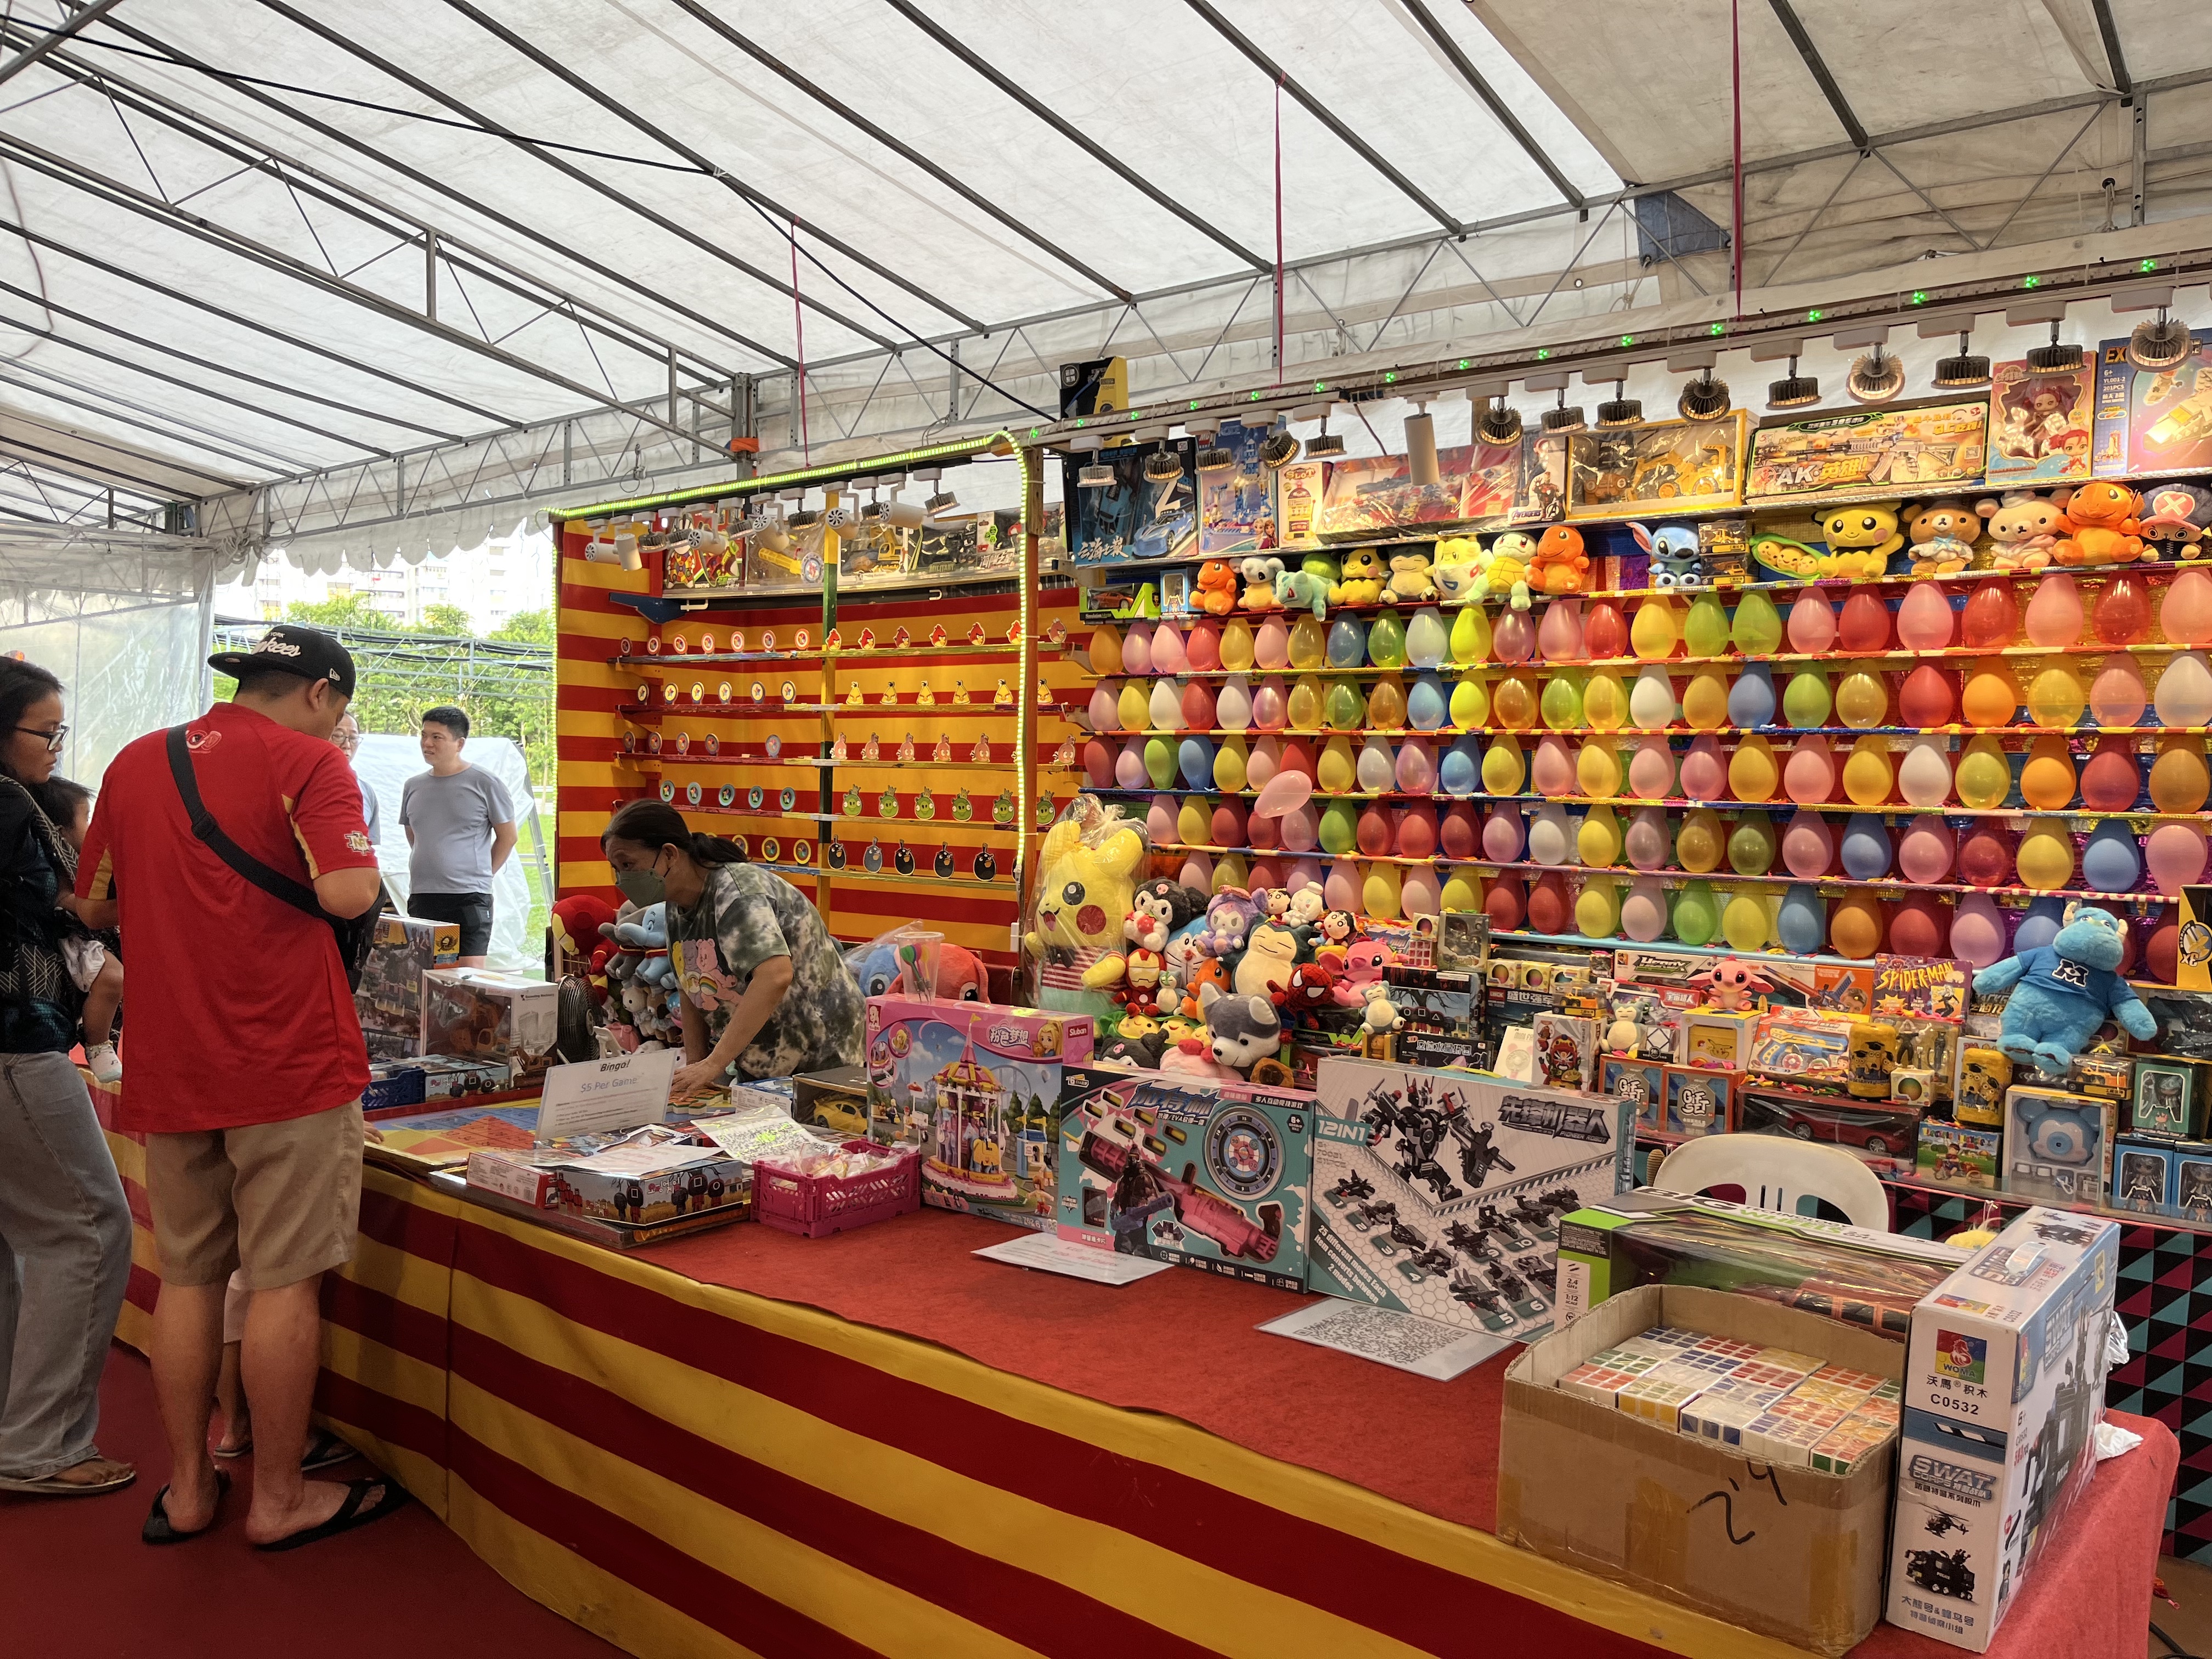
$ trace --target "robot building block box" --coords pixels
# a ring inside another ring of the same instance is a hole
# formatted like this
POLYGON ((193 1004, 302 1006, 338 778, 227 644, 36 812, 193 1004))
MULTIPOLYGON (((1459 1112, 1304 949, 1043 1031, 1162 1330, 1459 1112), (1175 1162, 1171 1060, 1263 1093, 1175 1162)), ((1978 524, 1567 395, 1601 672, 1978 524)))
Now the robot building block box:
POLYGON ((1068 1072, 1058 1131, 1058 1231, 1061 1238, 1096 1248, 1164 1260, 1291 1290, 1304 1289, 1310 1206, 1315 1105, 1312 1095, 1235 1082, 1079 1068, 1068 1072))
POLYGON ((1894 1623, 1968 1650, 1985 1651, 2035 1562, 2094 1473, 2094 1429, 2102 1415, 2107 1349, 2118 1267, 2119 1225, 2081 1213, 2035 1207, 2025 1211, 1915 1308, 1908 1350, 1886 1617, 1894 1623))
POLYGON ((988 1216, 1040 1231, 1054 1224, 1055 1146, 1064 1067, 1090 1058, 1093 1027, 1091 1018, 975 1003, 875 996, 866 1001, 866 1062, 871 1138, 883 1144, 922 1146, 921 1199, 926 1205, 988 1216))
POLYGON ((1605 1201, 1631 1183, 1635 1107, 1626 1100, 1507 1083, 1493 1077, 1333 1059, 1319 1066, 1313 1183, 1316 1199, 1308 1288, 1474 1331, 1523 1340, 1550 1328, 1559 1217, 1594 1201, 1605 1201))

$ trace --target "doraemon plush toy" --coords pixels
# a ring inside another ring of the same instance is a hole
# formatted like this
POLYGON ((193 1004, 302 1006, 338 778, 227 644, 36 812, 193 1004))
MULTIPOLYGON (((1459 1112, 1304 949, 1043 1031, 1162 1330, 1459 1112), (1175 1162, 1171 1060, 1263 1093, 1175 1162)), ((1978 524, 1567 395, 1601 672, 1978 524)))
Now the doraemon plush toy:
POLYGON ((2157 1023, 2131 987, 2118 973, 2125 951, 2122 924, 2108 912, 2076 902, 2067 905, 2062 927, 2051 944, 2003 960, 1978 972, 1972 987, 1977 994, 2009 991, 1997 1047, 2014 1060, 2031 1060, 2047 1072, 2063 1074, 2108 1017, 2140 1041, 2155 1036, 2157 1023))

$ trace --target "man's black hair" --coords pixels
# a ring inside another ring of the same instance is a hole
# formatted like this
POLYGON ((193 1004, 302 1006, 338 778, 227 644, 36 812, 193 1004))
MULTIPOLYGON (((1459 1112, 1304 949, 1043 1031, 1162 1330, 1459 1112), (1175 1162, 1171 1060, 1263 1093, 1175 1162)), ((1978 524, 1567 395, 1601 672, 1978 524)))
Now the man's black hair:
POLYGON ((457 738, 465 739, 470 732, 470 720, 465 712, 458 707, 450 705, 440 705, 425 711, 421 717, 421 725, 436 724, 444 727, 457 738))

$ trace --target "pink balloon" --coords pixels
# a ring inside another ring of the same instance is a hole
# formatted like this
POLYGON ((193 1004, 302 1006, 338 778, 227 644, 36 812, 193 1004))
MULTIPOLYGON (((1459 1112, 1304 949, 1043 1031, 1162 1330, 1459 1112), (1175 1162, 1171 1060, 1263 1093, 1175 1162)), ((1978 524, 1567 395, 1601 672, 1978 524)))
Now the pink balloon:
POLYGON ((1132 738, 1127 740, 1115 762, 1115 776, 1116 784, 1126 790, 1141 787, 1147 781, 1148 775, 1144 759, 1143 739, 1132 738))
POLYGON ((1480 843, 1484 857, 1497 862, 1510 863, 1520 860, 1526 839, 1526 832, 1519 807, 1509 805, 1492 812, 1484 822, 1480 843))
POLYGON ((1564 738, 1557 733, 1547 733, 1539 742, 1532 759, 1530 781, 1534 793, 1547 796, 1563 796, 1578 793, 1574 759, 1564 738))
POLYGON ((1287 813, 1307 804, 1312 795, 1313 780, 1304 773, 1286 769, 1276 772, 1261 789, 1251 811, 1253 817, 1280 818, 1287 813))
POLYGON ((1628 777, 1631 794, 1638 799, 1656 800, 1671 797, 1676 777, 1676 763, 1667 738, 1654 734, 1640 740, 1629 764, 1628 777))
POLYGON ((1401 885, 1401 907, 1402 914, 1410 916, 1438 915, 1441 910, 1441 877, 1431 866, 1414 866, 1405 870, 1401 885))
POLYGON ((2201 881, 2209 859, 2206 833, 2201 823, 2178 821, 2161 825, 2148 837, 2144 851, 2146 866, 2157 890, 2164 895, 2178 895, 2184 886, 2201 881))
POLYGON ((1358 914, 1360 908, 1362 881, 1360 867, 1356 861, 1339 859, 1331 861, 1323 882, 1324 900, 1328 908, 1358 914))
POLYGON ((1195 851, 1187 854, 1177 876, 1179 884, 1208 894, 1212 891, 1214 872, 1213 861, 1209 854, 1195 851))
POLYGON ((1929 884, 1944 881, 1951 872, 1955 856, 1955 836, 1940 816, 1930 812, 1913 818, 1899 842, 1896 854, 1899 870, 1909 882, 1917 884, 1929 884))
POLYGON ((1255 790, 1263 789, 1277 773, 1280 767, 1281 750, 1278 740, 1271 737, 1260 738, 1253 746, 1247 760, 1247 784, 1255 790))
POLYGON ((1309 853, 1317 846, 1318 817, 1309 803, 1294 807, 1282 815, 1278 822, 1282 848, 1292 853, 1309 853))
POLYGON ((1281 819, 1253 815, 1244 821, 1239 832, 1233 839, 1224 837, 1214 844, 1224 846, 1250 846, 1256 848, 1271 849, 1283 845, 1281 819))
POLYGON ((1171 623, 1161 623, 1152 635, 1150 657, 1152 672, 1164 674, 1173 674, 1182 672, 1188 665, 1185 641, 1182 632, 1171 623))
POLYGON ((1824 817, 1817 813, 1801 808, 1790 819, 1784 834, 1781 849, 1784 865, 1793 875, 1807 881, 1827 874, 1834 858, 1834 834, 1824 817))
POLYGON ((1318 860, 1311 858, 1299 858, 1293 862, 1285 875, 1283 885, 1286 890, 1293 895, 1310 886, 1318 889, 1322 885, 1323 872, 1318 860))
MULTIPOLYGON (((1727 797, 1727 767, 1719 750, 1717 738, 1709 732, 1696 738, 1680 763, 1680 785, 1685 799, 1701 801, 1722 800, 1727 797)), ((1539 793, 1551 793, 1539 785, 1539 793)))
POLYGON ((1949 947, 1954 954, 1978 969, 1988 966, 2004 956, 2005 930, 2002 918, 1990 894, 1978 892, 1962 896, 1955 909, 1949 933, 1949 947))
POLYGON ((1425 795, 1433 792, 1436 781, 1436 772, 1433 757, 1427 743, 1421 738, 1413 738, 1404 744, 1398 751, 1395 767, 1395 785, 1401 793, 1425 795))
POLYGON ((1122 641, 1122 660, 1125 672, 1133 674, 1143 674, 1151 671, 1151 645, 1154 627, 1152 623, 1139 621, 1132 623, 1122 641))
POLYGON ((1152 796, 1146 814, 1146 827, 1148 838, 1154 844, 1170 843, 1177 840, 1177 816, 1179 803, 1174 795, 1160 793, 1152 796))
POLYGON ((1784 793, 1795 803, 1808 805, 1826 803, 1832 798, 1837 775, 1836 764, 1826 738, 1815 735, 1800 738, 1784 765, 1783 781, 1784 793))

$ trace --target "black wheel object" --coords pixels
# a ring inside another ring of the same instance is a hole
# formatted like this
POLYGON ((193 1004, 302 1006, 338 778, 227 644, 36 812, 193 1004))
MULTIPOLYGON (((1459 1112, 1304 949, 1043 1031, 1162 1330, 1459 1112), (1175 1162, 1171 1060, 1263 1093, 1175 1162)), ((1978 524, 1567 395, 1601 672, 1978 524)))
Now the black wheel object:
POLYGON ((1811 1125, 1800 1121, 1795 1121, 1789 1126, 1788 1133, 1792 1136, 1802 1140, 1810 1140, 1814 1137, 1811 1125))

